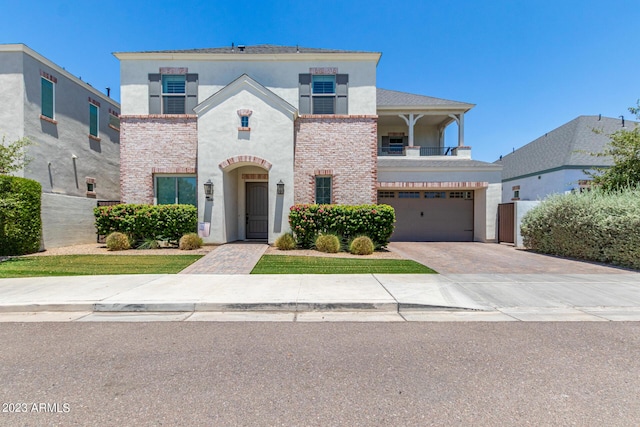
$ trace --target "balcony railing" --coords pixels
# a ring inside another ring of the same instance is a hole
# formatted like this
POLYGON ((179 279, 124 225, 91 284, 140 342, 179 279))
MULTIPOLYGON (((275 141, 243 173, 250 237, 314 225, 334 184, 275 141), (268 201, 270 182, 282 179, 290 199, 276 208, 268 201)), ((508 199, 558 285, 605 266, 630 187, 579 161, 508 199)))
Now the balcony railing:
MULTIPOLYGON (((420 156, 454 156, 456 147, 430 147, 420 147, 420 156)), ((378 150, 378 156, 406 156, 404 149, 399 149, 396 147, 384 147, 378 150)))

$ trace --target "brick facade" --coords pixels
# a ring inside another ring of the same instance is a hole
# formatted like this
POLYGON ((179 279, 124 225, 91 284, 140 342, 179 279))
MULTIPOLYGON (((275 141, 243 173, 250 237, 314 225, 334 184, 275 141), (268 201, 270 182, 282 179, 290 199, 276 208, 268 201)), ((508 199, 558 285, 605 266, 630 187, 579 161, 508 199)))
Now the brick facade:
POLYGON ((153 177, 154 173, 196 174, 197 156, 197 115, 150 115, 148 116, 121 116, 120 153, 120 170, 121 202, 126 203, 145 203, 154 204, 154 188, 153 177))
POLYGON ((340 115, 332 116, 302 115, 295 122, 295 164, 294 168, 295 186, 295 203, 315 203, 315 175, 332 176, 332 203, 341 204, 352 204, 375 203, 377 199, 376 189, 377 177, 377 116, 356 116, 340 115))

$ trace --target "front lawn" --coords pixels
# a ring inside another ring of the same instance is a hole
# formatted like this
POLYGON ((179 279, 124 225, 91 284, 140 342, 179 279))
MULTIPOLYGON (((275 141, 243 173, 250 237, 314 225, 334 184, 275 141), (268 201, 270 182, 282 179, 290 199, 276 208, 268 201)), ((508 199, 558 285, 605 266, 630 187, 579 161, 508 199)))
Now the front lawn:
POLYGON ((411 260, 385 259, 334 258, 330 257, 300 256, 274 255, 264 255, 250 274, 365 274, 369 273, 406 274, 432 274, 436 272, 425 266, 411 260))
POLYGON ((41 256, 13 258, 0 263, 0 278, 56 276, 89 275, 134 274, 168 274, 177 273, 199 259, 203 255, 137 255, 133 256, 127 255, 66 255, 64 256, 41 256))

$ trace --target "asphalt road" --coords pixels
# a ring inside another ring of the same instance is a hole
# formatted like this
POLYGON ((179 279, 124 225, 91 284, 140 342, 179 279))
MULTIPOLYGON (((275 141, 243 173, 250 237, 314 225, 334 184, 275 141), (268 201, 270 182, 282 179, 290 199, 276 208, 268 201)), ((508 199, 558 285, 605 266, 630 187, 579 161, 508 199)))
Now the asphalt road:
POLYGON ((125 426, 310 425, 417 425, 511 426, 522 425, 637 426, 640 418, 640 323, 309 323, 153 323, 64 323, 0 324, 0 426, 76 425, 125 426))

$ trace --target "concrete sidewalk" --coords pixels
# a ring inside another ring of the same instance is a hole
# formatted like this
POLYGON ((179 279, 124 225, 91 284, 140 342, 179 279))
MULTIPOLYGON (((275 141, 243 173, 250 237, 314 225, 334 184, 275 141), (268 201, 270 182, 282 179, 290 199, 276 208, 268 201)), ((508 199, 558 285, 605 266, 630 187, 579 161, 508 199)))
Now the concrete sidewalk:
POLYGON ((0 321, 93 320, 241 320, 326 321, 330 320, 427 321, 640 321, 640 273, 622 274, 482 274, 394 275, 376 274, 350 275, 251 275, 195 274, 88 276, 0 279, 0 321))

